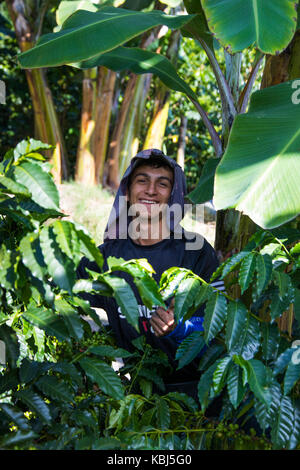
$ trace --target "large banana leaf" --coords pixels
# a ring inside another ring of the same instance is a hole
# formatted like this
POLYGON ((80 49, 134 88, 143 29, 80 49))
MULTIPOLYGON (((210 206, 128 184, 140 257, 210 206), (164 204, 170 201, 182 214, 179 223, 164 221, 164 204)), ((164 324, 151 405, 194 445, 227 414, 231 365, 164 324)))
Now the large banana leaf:
POLYGON ((78 10, 73 14, 64 22, 60 31, 42 36, 34 48, 19 55, 20 67, 27 68, 48 67, 62 65, 89 59, 99 54, 113 49, 146 31, 158 25, 165 25, 172 29, 181 27, 192 19, 195 15, 181 15, 173 16, 167 15, 160 11, 156 10, 146 13, 138 11, 132 11, 119 8, 105 7, 96 12, 92 12, 83 10, 78 10))
POLYGON ((281 51, 286 48, 295 33, 297 22, 297 16, 296 9, 299 1, 291 0, 202 0, 202 5, 211 30, 224 47, 229 47, 232 53, 240 51, 254 44, 264 53, 273 54, 281 51))
POLYGON ((300 106, 294 98, 295 89, 291 81, 253 93, 248 113, 237 116, 234 122, 226 151, 216 171, 215 184, 214 204, 217 210, 232 207, 247 214, 255 223, 264 228, 271 229, 283 224, 292 219, 300 213, 300 130, 299 126, 300 118, 300 106))
POLYGON ((136 74, 152 73, 158 76, 165 85, 171 89, 185 93, 192 99, 197 100, 197 96, 184 80, 183 80, 177 75, 176 70, 170 61, 165 57, 159 54, 154 53, 150 51, 138 48, 120 47, 117 48, 104 54, 100 54, 86 61, 73 65, 85 69, 102 65, 115 71, 130 70, 136 74))

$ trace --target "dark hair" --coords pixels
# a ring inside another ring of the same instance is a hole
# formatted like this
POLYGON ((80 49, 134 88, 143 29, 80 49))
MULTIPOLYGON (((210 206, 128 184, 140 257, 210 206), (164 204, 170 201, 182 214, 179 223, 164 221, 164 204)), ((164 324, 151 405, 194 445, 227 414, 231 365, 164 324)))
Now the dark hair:
POLYGON ((136 170, 137 169, 142 166, 148 166, 154 168, 165 168, 171 170, 174 175, 174 171, 173 168, 164 158, 157 155, 152 155, 147 159, 141 158, 137 159, 133 170, 129 176, 128 183, 128 189, 130 186, 132 181, 132 177, 136 170))

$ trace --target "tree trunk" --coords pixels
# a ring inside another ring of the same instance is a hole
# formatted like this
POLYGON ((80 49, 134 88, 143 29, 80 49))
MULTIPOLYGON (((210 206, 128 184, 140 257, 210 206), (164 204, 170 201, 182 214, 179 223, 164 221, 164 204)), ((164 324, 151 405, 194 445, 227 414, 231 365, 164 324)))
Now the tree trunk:
POLYGON ((137 80, 137 75, 131 74, 126 87, 123 99, 114 128, 110 142, 109 148, 108 161, 108 168, 107 185, 116 190, 118 187, 120 182, 119 167, 119 158, 122 134, 129 107, 133 96, 135 87, 137 80))
MULTIPOLYGON (((143 75, 139 77, 135 74, 131 73, 125 89, 123 100, 116 120, 109 146, 107 165, 107 177, 106 184, 115 191, 118 187, 120 182, 120 176, 123 170, 119 166, 122 161, 128 162, 128 150, 130 147, 128 143, 129 133, 129 119, 134 119, 130 109, 135 96, 141 93, 141 99, 144 100, 144 87, 140 86, 143 82, 145 87, 149 79, 149 73, 147 79, 143 75), (140 91, 136 92, 134 87, 139 87, 140 91)), ((145 48, 153 41, 158 32, 158 31, 145 33, 141 40, 140 48, 145 48)), ((133 146, 130 151, 132 156, 132 154, 138 146, 137 138, 132 138, 133 146)), ((134 105, 134 109, 138 109, 138 101, 134 105)), ((134 120, 131 121, 133 124, 134 120)))
MULTIPOLYGON (((162 148, 168 116, 170 93, 170 89, 166 87, 157 77, 156 82, 157 83, 156 90, 157 90, 155 100, 152 119, 147 132, 143 147, 144 149, 151 148, 163 149, 162 148)), ((180 40, 180 31, 175 30, 171 34, 166 55, 173 65, 175 65, 177 60, 180 40)))
POLYGON ((86 185, 93 185, 96 183, 95 176, 95 168, 94 147, 93 143, 95 126, 95 101, 97 68, 91 68, 93 69, 84 70, 83 74, 84 74, 82 89, 82 101, 81 124, 80 137, 77 152, 76 166, 75 179, 76 181, 86 185))
MULTIPOLYGON (((35 138, 54 146, 54 150, 45 152, 53 166, 52 173, 57 184, 61 183, 62 178, 66 179, 68 177, 67 158, 65 147, 60 125, 54 105, 51 92, 48 86, 44 69, 26 69, 25 72, 30 93, 34 112, 35 128, 36 133, 35 138)), ((13 22, 19 46, 22 52, 26 51, 34 46, 33 29, 29 22, 25 16, 25 6, 24 1, 19 2, 6 0, 8 10, 13 22)))
POLYGON ((264 88, 276 85, 286 81, 295 79, 300 77, 300 30, 298 30, 295 35, 293 39, 287 48, 280 54, 276 56, 267 56, 261 85, 261 88, 264 88))
POLYGON ((95 179, 98 184, 103 182, 103 171, 107 148, 109 131, 109 126, 111 117, 113 97, 116 78, 116 72, 115 72, 104 67, 99 67, 98 70, 97 87, 96 108, 95 112, 96 120, 94 136, 95 171, 95 179))
POLYGON ((152 119, 147 132, 143 147, 144 149, 153 148, 162 149, 163 141, 168 118, 169 104, 169 100, 170 92, 168 88, 159 81, 159 85, 155 100, 152 119))

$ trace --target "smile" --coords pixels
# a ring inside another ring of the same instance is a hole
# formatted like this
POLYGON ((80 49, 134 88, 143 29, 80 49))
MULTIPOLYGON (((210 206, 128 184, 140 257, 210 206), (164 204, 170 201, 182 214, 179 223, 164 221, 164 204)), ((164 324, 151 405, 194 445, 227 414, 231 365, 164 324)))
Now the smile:
POLYGON ((150 200, 142 199, 138 202, 146 204, 158 204, 158 202, 150 200))

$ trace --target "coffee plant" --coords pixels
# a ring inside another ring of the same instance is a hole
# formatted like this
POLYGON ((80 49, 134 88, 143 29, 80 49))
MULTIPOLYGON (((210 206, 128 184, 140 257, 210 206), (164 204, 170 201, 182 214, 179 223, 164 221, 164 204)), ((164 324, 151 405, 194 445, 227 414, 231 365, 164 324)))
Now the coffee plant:
POLYGON ((187 269, 173 267, 164 272, 158 286, 152 276, 153 270, 146 260, 108 259, 108 271, 104 272, 102 255, 84 227, 66 219, 59 207, 59 195, 50 172, 50 166, 41 153, 50 147, 32 138, 21 142, 5 154, 0 165, 0 449, 68 449, 72 450, 131 449, 296 449, 300 442, 300 404, 299 400, 300 358, 299 336, 300 308, 300 253, 299 232, 291 229, 274 232, 258 231, 243 250, 225 261, 214 274, 211 281, 217 277, 224 279, 227 291, 219 291, 187 269), (151 348, 140 335, 134 342, 134 351, 130 352, 118 347, 109 326, 103 326, 98 316, 81 294, 86 292, 115 297, 129 323, 138 328, 138 306, 132 290, 125 280, 115 276, 114 271, 125 271, 131 275, 146 306, 163 305, 174 296, 176 320, 186 320, 205 302, 204 331, 191 334, 179 345, 176 356, 179 369, 198 357, 201 376, 198 386, 198 402, 183 393, 165 391, 164 376, 170 366, 164 353, 151 348), (76 279, 76 268, 83 255, 98 264, 101 273, 89 272, 89 279, 76 279), (220 415, 211 417, 207 411, 214 400, 219 400, 220 415), (116 371, 113 365, 117 358, 123 359, 123 365, 116 371), (85 316, 92 319, 97 326, 97 331, 92 330, 85 316))

